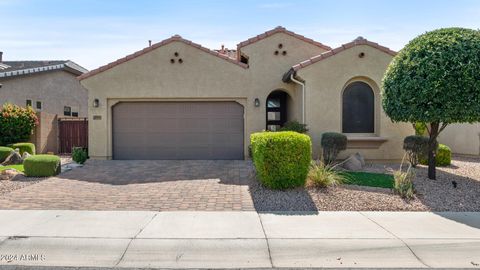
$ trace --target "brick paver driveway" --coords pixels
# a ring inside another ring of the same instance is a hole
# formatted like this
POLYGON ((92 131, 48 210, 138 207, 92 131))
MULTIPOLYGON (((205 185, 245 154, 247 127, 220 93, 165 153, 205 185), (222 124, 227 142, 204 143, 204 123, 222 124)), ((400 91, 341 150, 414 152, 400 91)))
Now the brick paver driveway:
POLYGON ((254 177, 253 165, 248 161, 107 161, 91 160, 82 168, 78 168, 55 177, 51 177, 36 184, 0 196, 0 209, 67 209, 90 210, 153 210, 157 211, 168 210, 254 210, 252 199, 248 189, 248 184, 254 177))

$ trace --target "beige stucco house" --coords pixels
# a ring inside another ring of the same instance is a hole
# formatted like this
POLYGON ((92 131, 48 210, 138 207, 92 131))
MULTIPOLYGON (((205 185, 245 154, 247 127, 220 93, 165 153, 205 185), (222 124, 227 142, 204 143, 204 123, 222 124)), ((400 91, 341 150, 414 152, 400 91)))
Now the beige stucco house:
POLYGON ((342 132, 348 135, 348 148, 342 156, 359 151, 371 160, 397 160, 403 157, 402 142, 404 137, 413 133, 411 124, 393 124, 381 109, 380 85, 384 72, 396 52, 360 37, 335 49, 287 30, 281 26, 238 44, 235 57, 231 57, 231 51, 212 51, 177 35, 80 76, 81 83, 89 92, 89 153, 91 157, 105 159, 247 159, 250 133, 267 130, 277 130, 287 121, 295 120, 307 124, 313 144, 314 158, 319 156, 321 133, 329 131, 342 132))
POLYGON ((87 90, 81 86, 76 77, 88 71, 76 63, 67 60, 53 61, 2 61, 3 52, 0 52, 0 105, 7 102, 23 106, 32 106, 36 111, 40 111, 61 116, 78 117, 87 117, 87 101, 88 97, 87 90))

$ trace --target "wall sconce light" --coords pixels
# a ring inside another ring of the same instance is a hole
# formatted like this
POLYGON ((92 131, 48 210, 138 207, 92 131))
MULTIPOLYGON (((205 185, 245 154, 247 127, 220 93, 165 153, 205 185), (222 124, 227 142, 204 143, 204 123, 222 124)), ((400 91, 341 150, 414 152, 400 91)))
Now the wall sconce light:
POLYGON ((257 98, 255 98, 254 102, 254 106, 257 107, 261 106, 260 105, 260 100, 257 98))
POLYGON ((98 108, 100 104, 99 103, 99 99, 95 98, 97 99, 94 99, 93 103, 93 107, 98 108))

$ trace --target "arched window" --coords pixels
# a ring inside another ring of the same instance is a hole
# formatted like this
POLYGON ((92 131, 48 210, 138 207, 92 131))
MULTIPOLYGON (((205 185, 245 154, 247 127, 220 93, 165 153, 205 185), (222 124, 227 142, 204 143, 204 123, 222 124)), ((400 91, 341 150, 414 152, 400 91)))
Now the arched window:
POLYGON ((371 87, 367 84, 363 82, 358 81, 352 83, 347 86, 343 93, 342 133, 374 133, 374 93, 371 87))

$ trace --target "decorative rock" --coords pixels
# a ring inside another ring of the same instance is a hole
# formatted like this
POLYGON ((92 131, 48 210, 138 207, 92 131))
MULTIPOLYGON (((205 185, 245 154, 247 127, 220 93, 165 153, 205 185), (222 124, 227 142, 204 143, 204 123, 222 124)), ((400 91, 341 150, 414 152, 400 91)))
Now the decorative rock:
POLYGON ((22 156, 22 161, 31 156, 32 155, 27 152, 24 152, 22 156))
POLYGON ((354 153, 353 155, 351 155, 344 161, 343 165, 342 165, 344 169, 351 171, 358 171, 363 169, 362 163, 357 157, 354 153))
POLYGON ((22 164, 23 162, 23 160, 21 154, 20 156, 19 149, 15 149, 15 151, 10 154, 5 160, 2 164, 3 165, 13 165, 22 164))
POLYGON ((358 151, 356 154, 355 152, 355 157, 360 161, 362 168, 365 167, 365 160, 363 156, 364 155, 361 155, 358 151))
POLYGON ((12 169, 7 169, 2 171, 1 170, 0 179, 1 180, 9 180, 13 178, 14 176, 18 174, 18 172, 16 170, 12 169))

